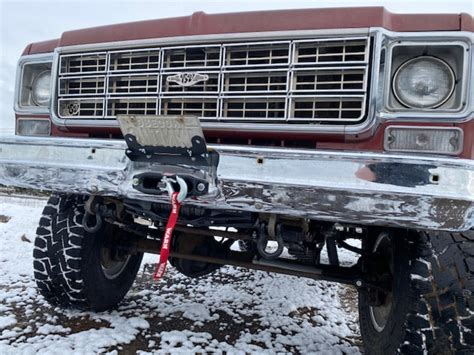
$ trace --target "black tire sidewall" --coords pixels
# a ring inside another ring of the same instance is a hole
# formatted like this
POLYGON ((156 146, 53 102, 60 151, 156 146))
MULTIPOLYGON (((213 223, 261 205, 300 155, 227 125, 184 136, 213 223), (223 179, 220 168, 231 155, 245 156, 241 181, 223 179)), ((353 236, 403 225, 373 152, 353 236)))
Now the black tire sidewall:
POLYGON ((393 233, 389 233, 388 236, 390 238, 393 250, 393 273, 392 292, 393 296, 392 301, 392 305, 387 323, 381 332, 377 331, 372 323, 370 311, 369 298, 367 291, 359 290, 359 314, 360 330, 364 343, 365 353, 377 355, 384 354, 392 354, 396 353, 405 336, 405 325, 407 321, 407 316, 412 308, 412 299, 409 285, 410 283, 410 267, 408 250, 406 250, 406 245, 403 241, 404 236, 398 236, 393 233))
POLYGON ((111 308, 122 300, 130 288, 134 281, 137 273, 140 267, 143 254, 141 253, 131 255, 126 265, 119 275, 112 279, 106 277, 102 268, 101 257, 101 250, 107 233, 120 232, 113 228, 102 227, 98 232, 91 234, 86 232, 83 244, 82 255, 83 264, 82 269, 82 274, 84 281, 84 292, 90 303, 91 310, 102 311, 111 308))

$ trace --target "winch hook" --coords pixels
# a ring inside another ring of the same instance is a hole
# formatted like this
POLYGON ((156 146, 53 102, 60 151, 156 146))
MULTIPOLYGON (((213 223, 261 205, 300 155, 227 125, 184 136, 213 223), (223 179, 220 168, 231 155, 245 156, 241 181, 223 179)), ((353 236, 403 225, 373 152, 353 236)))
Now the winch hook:
POLYGON ((173 183, 177 183, 179 186, 179 192, 177 198, 177 202, 182 203, 186 197, 188 193, 188 188, 187 184, 184 179, 178 176, 176 176, 176 180, 173 179, 165 176, 161 179, 166 185, 166 189, 171 200, 172 199, 172 195, 176 192, 173 186, 173 183))

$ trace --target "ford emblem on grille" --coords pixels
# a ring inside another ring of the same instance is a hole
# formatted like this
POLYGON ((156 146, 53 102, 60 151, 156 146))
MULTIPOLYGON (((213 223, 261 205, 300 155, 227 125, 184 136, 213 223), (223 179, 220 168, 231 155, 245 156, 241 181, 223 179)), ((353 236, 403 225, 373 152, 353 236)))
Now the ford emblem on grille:
POLYGON ((209 76, 205 74, 201 74, 193 72, 183 72, 185 73, 180 73, 169 76, 166 78, 167 82, 172 82, 176 84, 181 87, 189 87, 194 85, 199 82, 204 82, 208 80, 209 80, 209 76))

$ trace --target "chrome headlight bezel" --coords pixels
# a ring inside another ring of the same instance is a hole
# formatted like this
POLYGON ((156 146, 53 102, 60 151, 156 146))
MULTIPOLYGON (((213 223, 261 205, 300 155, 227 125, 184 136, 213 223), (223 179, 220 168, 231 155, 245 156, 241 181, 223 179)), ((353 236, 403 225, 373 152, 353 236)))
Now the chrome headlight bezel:
POLYGON ((407 118, 412 117, 421 118, 425 117, 430 118, 446 118, 465 117, 466 112, 471 106, 471 100, 467 94, 470 78, 469 78, 471 67, 470 61, 471 57, 470 48, 472 44, 467 42, 462 37, 454 39, 447 36, 443 39, 439 38, 429 40, 420 35, 419 39, 415 37, 409 38, 392 38, 386 45, 385 81, 384 100, 384 107, 388 117, 402 117, 407 118), (454 76, 454 91, 441 103, 432 107, 410 107, 402 103, 396 96, 393 86, 395 76, 406 63, 421 56, 434 57, 446 63, 450 68, 454 76))
POLYGON ((45 72, 52 72, 53 56, 52 52, 47 54, 31 55, 21 57, 18 63, 17 72, 15 91, 14 109, 17 114, 48 114, 50 111, 50 106, 52 95, 52 84, 50 87, 50 97, 42 104, 34 101, 33 96, 33 92, 34 80, 45 72))

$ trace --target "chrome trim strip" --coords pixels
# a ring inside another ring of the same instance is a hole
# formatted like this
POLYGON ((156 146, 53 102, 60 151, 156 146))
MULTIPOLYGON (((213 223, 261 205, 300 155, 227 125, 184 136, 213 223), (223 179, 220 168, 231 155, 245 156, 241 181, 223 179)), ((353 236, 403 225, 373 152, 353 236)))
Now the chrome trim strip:
POLYGON ((55 49, 63 53, 86 51, 92 51, 96 49, 112 50, 116 49, 120 50, 124 47, 135 48, 146 47, 156 45, 175 45, 177 46, 182 45, 189 46, 195 43, 213 42, 224 41, 229 42, 238 41, 253 40, 256 38, 263 38, 267 40, 280 40, 286 37, 302 37, 316 36, 320 37, 329 36, 339 36, 354 35, 365 36, 369 34, 369 28, 348 28, 350 29, 311 30, 275 31, 265 32, 233 33, 203 35, 183 36, 136 40, 76 45, 61 47, 55 49))
POLYGON ((125 157, 125 142, 121 140, 107 140, 58 138, 0 137, 0 183, 6 185, 60 191, 71 193, 94 194, 169 203, 167 195, 153 196, 141 193, 131 187, 133 176, 142 172, 154 172, 176 174, 188 173, 208 179, 212 187, 210 195, 186 203, 210 208, 240 210, 262 213, 274 213, 306 218, 361 224, 423 229, 436 229, 458 231, 474 228, 474 160, 401 154, 384 154, 353 152, 317 151, 298 149, 211 145, 220 155, 220 161, 215 175, 184 166, 168 166, 159 164, 133 163, 125 157), (217 185, 213 184, 215 176, 219 180, 217 185))

